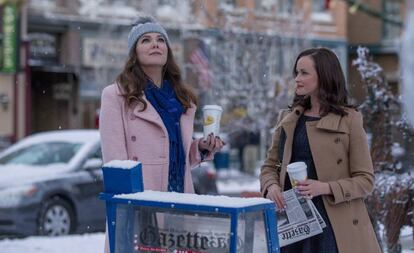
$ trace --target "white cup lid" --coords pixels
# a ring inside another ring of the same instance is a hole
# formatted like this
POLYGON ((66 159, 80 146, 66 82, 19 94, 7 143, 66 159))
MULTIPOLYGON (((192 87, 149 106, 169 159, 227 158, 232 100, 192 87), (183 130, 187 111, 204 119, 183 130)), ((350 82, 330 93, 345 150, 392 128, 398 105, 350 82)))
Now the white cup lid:
POLYGON ((218 105, 205 105, 203 108, 203 110, 207 110, 211 109, 216 110, 223 111, 222 107, 218 105))
POLYGON ((294 172, 302 170, 303 168, 306 169, 307 167, 306 163, 302 162, 293 162, 295 163, 288 164, 287 167, 288 172, 294 172))

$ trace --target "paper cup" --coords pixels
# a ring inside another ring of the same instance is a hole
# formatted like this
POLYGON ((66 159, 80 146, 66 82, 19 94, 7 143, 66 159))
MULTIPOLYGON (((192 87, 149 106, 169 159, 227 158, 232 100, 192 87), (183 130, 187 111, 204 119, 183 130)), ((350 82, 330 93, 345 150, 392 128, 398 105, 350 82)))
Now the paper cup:
POLYGON ((208 138, 206 137, 211 133, 212 133, 216 136, 218 136, 220 132, 220 123, 221 115, 223 110, 221 106, 217 105, 207 105, 203 107, 203 126, 204 138, 208 138))
POLYGON ((292 187, 295 187, 298 181, 302 181, 307 179, 307 165, 303 162, 295 162, 288 165, 287 166, 287 172, 288 172, 292 187))

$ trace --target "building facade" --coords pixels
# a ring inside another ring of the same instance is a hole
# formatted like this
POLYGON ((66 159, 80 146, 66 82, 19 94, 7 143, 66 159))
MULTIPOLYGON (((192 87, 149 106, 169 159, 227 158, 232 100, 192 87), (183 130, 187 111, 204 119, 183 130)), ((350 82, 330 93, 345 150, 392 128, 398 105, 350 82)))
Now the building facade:
MULTIPOLYGON (((185 81, 194 87, 205 104, 215 98, 229 109, 232 115, 224 115, 223 121, 231 122, 248 114, 270 119, 268 125, 240 124, 246 127, 257 129, 268 128, 274 118, 265 114, 275 114, 275 106, 271 103, 254 104, 248 101, 274 101, 277 95, 282 107, 287 103, 284 95, 292 93, 292 83, 291 70, 295 56, 304 48, 312 46, 325 46, 335 51, 349 77, 351 92, 359 100, 364 97, 359 80, 350 63, 353 59, 356 45, 362 44, 370 46, 374 52, 380 52, 379 63, 386 69, 391 81, 398 81, 397 47, 388 39, 399 35, 392 29, 360 11, 352 12, 352 1, 332 0, 273 0, 268 1, 254 0, 125 0, 121 1, 107 0, 92 1, 82 0, 72 1, 56 0, 19 1, 17 16, 19 28, 18 32, 16 61, 19 66, 14 73, 0 72, 0 101, 0 135, 5 140, 13 141, 35 132, 50 130, 81 128, 96 128, 100 104, 100 95, 103 88, 113 82, 122 68, 126 58, 126 38, 132 22, 140 15, 153 15, 167 28, 175 57, 183 72, 185 81), (230 105, 228 97, 244 98, 230 105), (208 63, 207 68, 200 64, 200 59, 208 63), (362 33, 359 27, 361 23, 365 25, 362 33), (202 57, 197 60, 197 54, 200 50, 202 57)), ((380 9, 386 7, 396 13, 404 8, 384 5, 386 1, 371 0, 366 3, 380 9)))

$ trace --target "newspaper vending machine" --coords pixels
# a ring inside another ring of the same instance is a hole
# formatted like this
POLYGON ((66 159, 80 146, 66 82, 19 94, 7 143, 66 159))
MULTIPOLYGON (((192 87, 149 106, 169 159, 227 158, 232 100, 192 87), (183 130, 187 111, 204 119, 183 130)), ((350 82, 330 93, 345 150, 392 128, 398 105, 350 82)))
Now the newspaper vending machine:
POLYGON ((261 198, 241 198, 222 196, 214 196, 167 192, 143 191, 142 170, 140 163, 131 161, 114 161, 104 165, 103 169, 104 179, 104 191, 99 197, 106 202, 109 241, 111 253, 135 253, 162 252, 185 253, 232 253, 241 252, 245 253, 262 252, 279 253, 279 248, 276 224, 275 205, 269 200, 261 198))

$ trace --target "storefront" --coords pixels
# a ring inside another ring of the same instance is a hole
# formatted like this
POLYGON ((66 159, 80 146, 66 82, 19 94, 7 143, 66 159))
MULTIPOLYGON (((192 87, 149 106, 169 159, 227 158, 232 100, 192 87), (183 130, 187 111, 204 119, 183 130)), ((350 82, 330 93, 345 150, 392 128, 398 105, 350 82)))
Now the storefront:
POLYGON ((31 132, 76 128, 79 127, 79 114, 78 91, 79 93, 78 77, 75 66, 63 64, 61 58, 66 54, 72 54, 76 52, 67 52, 67 48, 62 47, 63 43, 69 38, 62 35, 66 32, 34 31, 29 31, 28 36, 30 43, 30 48, 29 63, 31 86, 30 93, 30 110, 31 132))
POLYGON ((18 116, 22 106, 18 104, 18 98, 22 90, 21 79, 19 75, 19 59, 18 54, 20 46, 19 39, 19 8, 17 4, 9 3, 2 3, 0 6, 0 120, 0 150, 9 145, 16 140, 21 132, 18 126, 19 122, 18 116))
POLYGON ((127 33, 119 28, 114 27, 101 32, 99 30, 84 30, 82 33, 81 45, 82 45, 80 85, 80 98, 83 108, 82 114, 83 122, 83 127, 88 128, 98 128, 98 121, 101 95, 103 88, 115 81, 116 77, 120 72, 126 60, 127 54, 127 40, 126 42, 127 33))

